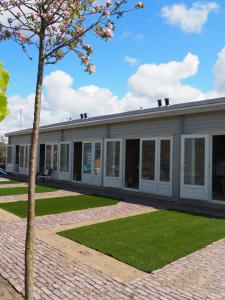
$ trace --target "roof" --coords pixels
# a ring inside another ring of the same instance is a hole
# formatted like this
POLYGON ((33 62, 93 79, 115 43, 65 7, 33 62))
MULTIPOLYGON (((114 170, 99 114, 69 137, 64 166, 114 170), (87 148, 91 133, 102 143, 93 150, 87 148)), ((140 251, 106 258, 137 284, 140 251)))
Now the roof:
MULTIPOLYGON (((41 132, 51 131, 81 127, 94 126, 98 125, 107 124, 117 123, 135 120, 149 119, 154 118, 158 118, 168 116, 181 115, 197 113, 212 111, 225 110, 225 97, 221 97, 223 98, 218 98, 206 100, 190 102, 159 107, 130 111, 121 113, 104 115, 90 118, 86 119, 79 119, 63 122, 46 125, 39 128, 41 132)), ((7 133, 6 136, 21 135, 31 133, 32 129, 28 129, 7 133)))

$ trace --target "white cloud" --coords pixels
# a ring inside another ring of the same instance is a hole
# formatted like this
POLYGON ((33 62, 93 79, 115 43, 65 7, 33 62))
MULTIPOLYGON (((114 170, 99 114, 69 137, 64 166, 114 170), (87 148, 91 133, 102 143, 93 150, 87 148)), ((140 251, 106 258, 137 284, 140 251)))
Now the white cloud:
POLYGON ((215 85, 216 89, 220 95, 225 95, 225 48, 218 54, 218 58, 216 63, 214 67, 215 81, 215 85))
POLYGON ((183 84, 182 80, 195 75, 198 70, 199 60, 197 56, 190 53, 185 56, 182 62, 173 61, 166 63, 157 65, 155 64, 145 64, 139 67, 138 71, 130 77, 128 81, 132 94, 142 97, 155 98, 167 96, 172 98, 176 100, 188 100, 197 99, 201 97, 202 93, 198 90, 188 85, 183 84))
MULTIPOLYGON (((156 99, 167 97, 171 98, 171 104, 183 102, 200 100, 213 97, 225 96, 225 47, 219 54, 214 68, 215 84, 215 89, 207 93, 182 81, 196 75, 198 71, 199 63, 199 59, 196 55, 189 53, 180 61, 172 61, 161 64, 143 64, 138 69, 128 80, 128 90, 124 97, 120 98, 115 95, 108 89, 92 85, 86 86, 76 89, 74 86, 73 78, 68 74, 60 70, 52 72, 44 78, 44 89, 41 118, 41 124, 48 124, 67 120, 71 117, 78 118, 80 113, 87 112, 89 116, 93 116, 142 108, 156 107, 156 99)), ((19 130, 20 126, 19 110, 22 108, 22 119, 23 129, 32 126, 34 95, 32 94, 23 98, 17 95, 9 98, 9 107, 11 114, 1 123, 0 134, 10 131, 19 130)))
POLYGON ((126 56, 125 55, 124 61, 131 66, 133 66, 138 65, 139 61, 136 57, 126 56))
POLYGON ((193 3, 192 7, 188 8, 186 5, 182 4, 167 5, 163 7, 161 12, 162 16, 166 19, 169 24, 176 25, 180 27, 184 32, 191 33, 200 33, 205 23, 207 22, 208 18, 210 12, 213 11, 217 10, 219 6, 216 2, 209 2, 205 3, 201 2, 197 2, 193 3))
POLYGON ((120 36, 121 39, 125 39, 129 38, 137 42, 142 42, 145 38, 144 34, 140 33, 135 33, 128 31, 124 31, 120 36))

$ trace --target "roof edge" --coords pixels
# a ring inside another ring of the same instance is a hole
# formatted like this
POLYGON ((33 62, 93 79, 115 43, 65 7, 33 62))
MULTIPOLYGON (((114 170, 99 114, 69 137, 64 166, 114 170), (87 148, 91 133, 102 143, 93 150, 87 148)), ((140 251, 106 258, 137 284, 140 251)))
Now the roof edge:
MULTIPOLYGON (((199 105, 173 108, 169 110, 162 110, 164 109, 159 107, 157 111, 150 111, 146 112, 144 111, 141 113, 137 114, 137 111, 134 111, 134 114, 129 115, 117 116, 117 114, 107 117, 107 114, 104 119, 94 120, 88 120, 88 118, 85 122, 79 123, 73 123, 59 124, 58 126, 53 124, 46 127, 40 127, 40 132, 48 132, 66 129, 70 129, 77 128, 94 126, 124 122, 134 121, 136 120, 153 119, 168 116, 174 116, 192 114, 207 112, 214 111, 225 110, 225 99, 224 97, 218 98, 200 101, 196 101, 195 103, 199 103, 199 105), (224 99, 224 102, 209 103, 209 101, 216 100, 220 100, 224 99)), ((31 128, 20 131, 16 131, 5 134, 6 137, 30 134, 33 130, 31 128)))

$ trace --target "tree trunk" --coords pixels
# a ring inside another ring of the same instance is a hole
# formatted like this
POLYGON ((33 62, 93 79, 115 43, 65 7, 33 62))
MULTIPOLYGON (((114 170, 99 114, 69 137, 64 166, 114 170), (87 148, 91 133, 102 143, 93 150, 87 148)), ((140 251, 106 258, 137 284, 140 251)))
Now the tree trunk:
POLYGON ((31 153, 29 165, 29 178, 28 197, 27 228, 26 232, 25 253, 25 300, 33 300, 33 254, 34 246, 35 238, 34 240, 35 222, 35 193, 36 175, 37 153, 37 149, 39 138, 40 114, 41 109, 42 87, 43 82, 44 62, 44 30, 40 36, 39 58, 38 69, 36 87, 35 104, 34 111, 33 128, 31 140, 31 153))

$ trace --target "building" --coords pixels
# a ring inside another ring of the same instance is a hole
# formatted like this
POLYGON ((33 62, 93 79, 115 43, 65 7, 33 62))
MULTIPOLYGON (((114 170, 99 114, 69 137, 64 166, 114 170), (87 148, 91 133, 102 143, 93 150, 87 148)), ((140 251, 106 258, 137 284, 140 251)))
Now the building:
MULTIPOLYGON (((41 172, 52 171, 51 175, 54 179, 81 183, 90 185, 110 187, 138 191, 154 195, 165 196, 174 200, 185 199, 193 199, 213 203, 225 203, 225 98, 216 99, 159 107, 91 118, 87 118, 44 126, 40 130, 40 138, 38 152, 38 168, 41 172)), ((7 172, 28 175, 28 163, 30 147, 31 129, 8 133, 7 172)))

